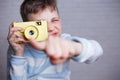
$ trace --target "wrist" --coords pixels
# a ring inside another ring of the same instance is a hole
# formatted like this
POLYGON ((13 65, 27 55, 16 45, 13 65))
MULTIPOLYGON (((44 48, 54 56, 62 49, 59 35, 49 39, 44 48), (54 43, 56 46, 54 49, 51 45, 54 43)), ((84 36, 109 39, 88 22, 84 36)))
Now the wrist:
POLYGON ((23 56, 23 52, 15 52, 14 55, 17 56, 21 56, 22 57, 23 56))
POLYGON ((70 57, 74 57, 80 55, 82 49, 82 45, 80 43, 72 41, 70 41, 70 45, 71 49, 70 47, 71 55, 70 57))
POLYGON ((21 56, 11 55, 11 60, 10 60, 12 64, 18 65, 22 65, 25 64, 26 60, 26 58, 21 56))

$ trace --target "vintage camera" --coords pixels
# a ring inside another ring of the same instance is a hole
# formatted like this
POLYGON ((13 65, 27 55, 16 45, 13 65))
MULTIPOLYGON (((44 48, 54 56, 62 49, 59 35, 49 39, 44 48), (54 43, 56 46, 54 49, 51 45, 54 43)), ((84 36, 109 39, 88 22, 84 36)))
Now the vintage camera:
POLYGON ((28 40, 29 38, 33 38, 37 41, 43 41, 47 39, 48 37, 47 23, 47 21, 43 20, 39 20, 41 21, 37 21, 23 22, 16 22, 12 25, 15 27, 19 27, 23 28, 23 30, 19 32, 28 40))

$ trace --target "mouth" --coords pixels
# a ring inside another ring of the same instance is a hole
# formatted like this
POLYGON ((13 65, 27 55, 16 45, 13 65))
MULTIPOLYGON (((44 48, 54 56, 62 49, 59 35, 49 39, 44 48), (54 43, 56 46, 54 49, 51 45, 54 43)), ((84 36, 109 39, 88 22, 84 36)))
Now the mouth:
POLYGON ((48 34, 51 36, 58 37, 60 35, 56 32, 48 34))

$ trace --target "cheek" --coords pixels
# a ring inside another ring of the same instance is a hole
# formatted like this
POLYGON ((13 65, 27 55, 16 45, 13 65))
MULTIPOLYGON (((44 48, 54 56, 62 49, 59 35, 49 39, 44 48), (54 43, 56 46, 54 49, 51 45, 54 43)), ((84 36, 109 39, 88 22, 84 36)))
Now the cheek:
POLYGON ((62 26, 60 22, 57 26, 57 28, 61 34, 62 31, 62 26))

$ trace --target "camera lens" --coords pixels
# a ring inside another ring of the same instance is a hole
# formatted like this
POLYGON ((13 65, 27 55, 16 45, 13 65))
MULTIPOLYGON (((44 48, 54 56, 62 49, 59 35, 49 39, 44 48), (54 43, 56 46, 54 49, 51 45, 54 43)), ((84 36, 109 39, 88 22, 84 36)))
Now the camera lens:
POLYGON ((30 35, 34 35, 34 31, 32 30, 30 30, 29 33, 30 35))

